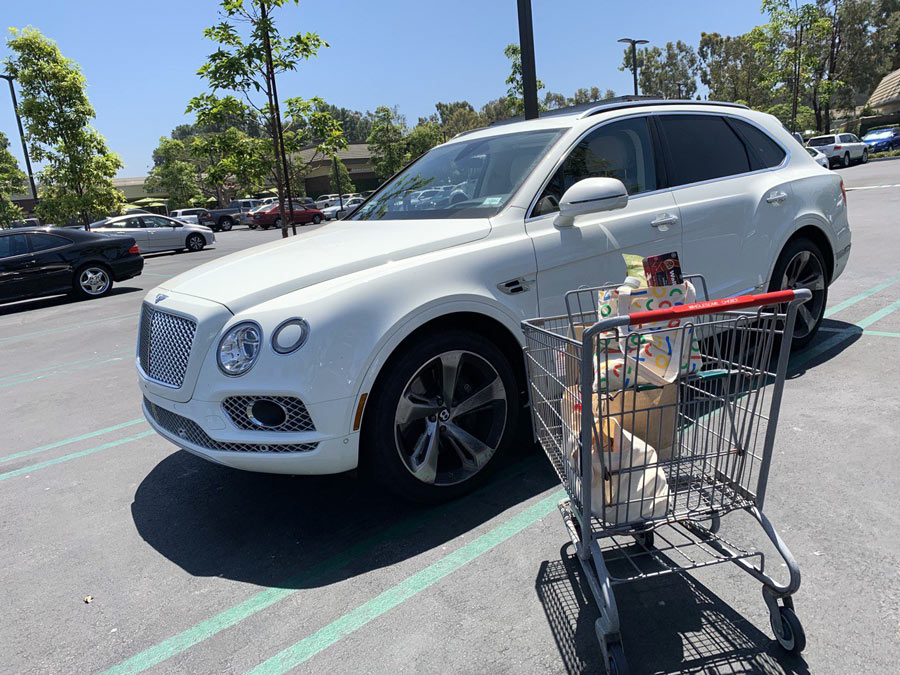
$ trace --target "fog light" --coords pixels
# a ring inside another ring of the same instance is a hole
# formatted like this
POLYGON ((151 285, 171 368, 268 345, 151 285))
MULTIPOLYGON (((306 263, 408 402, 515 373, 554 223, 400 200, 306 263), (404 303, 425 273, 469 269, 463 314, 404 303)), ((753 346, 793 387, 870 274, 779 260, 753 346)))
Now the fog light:
POLYGON ((246 412, 249 419, 257 426, 263 428, 273 428, 281 426, 287 419, 287 413, 283 406, 269 399, 258 399, 249 405, 246 412))

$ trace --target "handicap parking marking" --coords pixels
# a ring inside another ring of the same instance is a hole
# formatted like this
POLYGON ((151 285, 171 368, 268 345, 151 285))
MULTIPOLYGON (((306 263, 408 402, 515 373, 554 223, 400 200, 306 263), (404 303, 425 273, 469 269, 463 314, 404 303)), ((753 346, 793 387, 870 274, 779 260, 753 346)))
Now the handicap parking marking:
POLYGON ((559 490, 508 519, 494 528, 390 588, 327 625, 248 671, 245 675, 280 675, 298 666, 439 581, 508 540, 556 510, 559 501, 565 497, 565 490, 559 490))
POLYGON ((26 474, 64 462, 91 454, 101 450, 107 449, 119 446, 148 437, 157 432, 150 430, 138 434, 113 441, 91 448, 23 467, 18 469, 0 474, 0 481, 26 474))

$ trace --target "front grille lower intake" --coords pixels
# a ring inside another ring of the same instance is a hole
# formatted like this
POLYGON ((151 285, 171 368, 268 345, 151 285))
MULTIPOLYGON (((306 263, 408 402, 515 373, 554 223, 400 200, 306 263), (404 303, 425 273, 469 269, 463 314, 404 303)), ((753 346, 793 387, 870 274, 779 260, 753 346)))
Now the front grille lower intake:
POLYGON ((225 399, 222 403, 223 410, 237 427, 244 430, 292 432, 315 431, 315 427, 304 403, 299 398, 286 396, 233 396, 225 399), (253 405, 259 401, 269 401, 280 407, 284 412, 284 420, 279 424, 272 426, 265 425, 253 416, 253 405))
POLYGON ((187 418, 167 410, 153 403, 144 397, 144 406, 154 421, 165 430, 188 443, 212 450, 234 452, 267 453, 290 453, 309 452, 316 449, 318 443, 282 444, 256 444, 225 442, 216 441, 206 434, 198 424, 187 418))

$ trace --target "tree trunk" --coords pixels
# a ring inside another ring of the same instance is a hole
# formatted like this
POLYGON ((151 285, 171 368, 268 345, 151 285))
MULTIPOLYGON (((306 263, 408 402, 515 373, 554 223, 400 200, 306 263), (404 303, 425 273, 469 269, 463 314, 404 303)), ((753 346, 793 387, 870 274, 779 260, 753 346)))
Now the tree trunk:
MULTIPOLYGON (((275 165, 276 189, 278 195, 282 237, 288 238, 288 227, 285 209, 285 177, 282 172, 282 166, 280 154, 280 150, 283 146, 280 134, 281 126, 278 119, 273 95, 274 73, 271 56, 271 48, 268 29, 264 33, 264 48, 266 52, 266 94, 268 99, 270 131, 273 143, 273 150, 276 160, 275 165)), ((260 2, 260 15, 262 21, 267 21, 268 9, 265 2, 260 2)), ((293 212, 291 211, 291 221, 293 221, 293 212)))

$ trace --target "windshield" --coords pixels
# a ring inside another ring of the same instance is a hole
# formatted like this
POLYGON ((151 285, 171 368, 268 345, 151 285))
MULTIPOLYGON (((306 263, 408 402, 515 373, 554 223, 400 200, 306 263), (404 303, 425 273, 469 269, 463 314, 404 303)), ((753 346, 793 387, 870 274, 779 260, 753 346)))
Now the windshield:
POLYGON ((350 220, 473 218, 495 216, 523 182, 538 161, 563 133, 564 129, 543 129, 456 142, 434 148, 400 173, 351 216, 350 220))
POLYGON ((891 138, 892 134, 891 130, 879 130, 875 131, 872 131, 866 134, 863 138, 865 140, 872 140, 884 138, 891 138))
POLYGON ((816 147, 817 146, 822 146, 829 145, 834 143, 834 136, 823 136, 813 138, 808 141, 807 145, 816 147))
POLYGON ((812 148, 806 148, 807 151, 810 156, 814 157, 818 156, 819 152, 816 150, 812 148))

